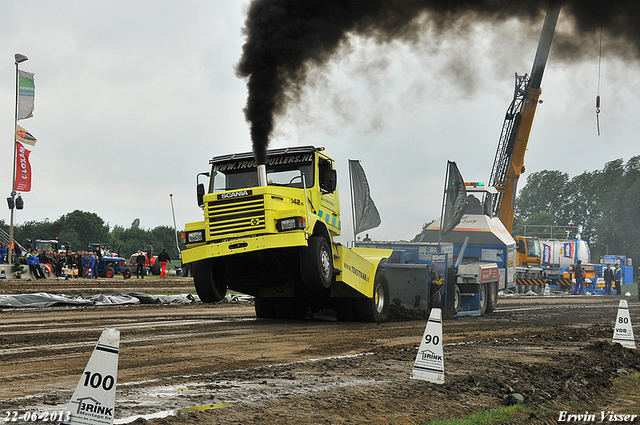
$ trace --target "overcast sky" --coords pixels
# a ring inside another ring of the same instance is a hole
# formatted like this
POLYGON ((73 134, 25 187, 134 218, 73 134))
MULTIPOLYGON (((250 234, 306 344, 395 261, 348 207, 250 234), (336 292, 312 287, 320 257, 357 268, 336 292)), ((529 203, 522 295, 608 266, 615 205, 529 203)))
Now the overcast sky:
MULTIPOLYGON (((243 112, 247 96, 246 84, 233 71, 240 58, 244 41, 242 30, 248 1, 235 0, 179 1, 47 1, 2 2, 0 22, 0 134, 6 142, 0 144, 0 187, 5 187, 4 198, 10 195, 15 83, 14 53, 22 53, 30 58, 19 69, 35 73, 35 110, 32 118, 18 122, 39 140, 31 152, 32 190, 22 194, 26 207, 16 213, 16 222, 54 220, 74 210, 94 212, 112 228, 116 225, 128 228, 137 217, 142 227, 173 226, 169 194, 173 196, 178 231, 188 222, 203 219, 195 198, 196 173, 209 170, 208 160, 215 155, 251 150, 249 131, 243 112)), ((427 34, 416 46, 396 42, 381 46, 367 39, 354 39, 324 69, 314 71, 301 97, 278 122, 270 147, 307 145, 324 146, 337 163, 342 200, 343 242, 352 239, 347 160, 359 158, 367 174, 372 194, 382 218, 381 226, 368 232, 374 240, 411 239, 425 222, 439 217, 447 160, 456 161, 464 179, 488 181, 506 109, 513 96, 514 74, 530 73, 542 22, 532 27, 510 20, 497 27, 478 22, 463 38, 453 35, 439 43, 432 43, 427 34)), ((595 99, 598 92, 598 34, 583 41, 593 47, 593 57, 572 64, 554 55, 553 46, 542 84, 542 94, 525 160, 526 174, 547 169, 565 171, 571 176, 603 168, 607 161, 639 155, 640 69, 638 62, 604 56, 601 68, 601 137, 596 132, 595 99)), ((9 223, 9 211, 3 200, 1 219, 9 223)), ((568 23, 561 12, 558 30, 568 23)))

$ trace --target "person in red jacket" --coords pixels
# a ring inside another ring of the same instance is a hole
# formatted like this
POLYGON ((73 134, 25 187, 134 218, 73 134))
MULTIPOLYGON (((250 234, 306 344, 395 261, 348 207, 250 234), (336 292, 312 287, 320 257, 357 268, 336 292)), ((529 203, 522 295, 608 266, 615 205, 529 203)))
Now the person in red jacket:
POLYGON ((171 262, 169 255, 166 251, 166 248, 158 255, 157 260, 160 261, 161 267, 161 272, 160 277, 166 277, 166 270, 167 262, 171 262))

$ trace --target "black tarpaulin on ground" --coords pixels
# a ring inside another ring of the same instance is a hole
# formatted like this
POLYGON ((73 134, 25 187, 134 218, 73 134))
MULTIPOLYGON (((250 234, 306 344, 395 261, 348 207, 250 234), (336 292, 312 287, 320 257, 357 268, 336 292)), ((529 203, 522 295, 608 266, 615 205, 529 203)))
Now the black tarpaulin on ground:
POLYGON ((36 308, 70 306, 100 306, 117 305, 162 304, 186 304, 196 302, 198 298, 190 294, 168 295, 152 295, 140 293, 127 293, 99 294, 87 297, 66 295, 62 294, 35 293, 33 294, 7 295, 0 295, 0 308, 36 308))

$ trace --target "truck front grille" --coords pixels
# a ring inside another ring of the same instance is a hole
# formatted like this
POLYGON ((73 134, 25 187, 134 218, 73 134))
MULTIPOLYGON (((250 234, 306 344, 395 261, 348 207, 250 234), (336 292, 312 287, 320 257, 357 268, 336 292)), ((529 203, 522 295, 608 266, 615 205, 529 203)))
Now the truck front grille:
POLYGON ((266 228, 265 223, 264 199, 262 195, 255 195, 208 202, 208 211, 209 233, 211 238, 218 238, 222 239, 246 233, 252 233, 266 228))

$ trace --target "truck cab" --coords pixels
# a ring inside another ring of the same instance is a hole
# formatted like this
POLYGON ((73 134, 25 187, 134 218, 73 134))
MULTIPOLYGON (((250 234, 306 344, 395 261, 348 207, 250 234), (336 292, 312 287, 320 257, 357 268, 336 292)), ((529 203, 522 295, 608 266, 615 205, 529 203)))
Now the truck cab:
POLYGON ((197 189, 198 203, 204 211, 204 221, 185 224, 185 241, 187 248, 182 254, 184 263, 193 263, 194 282, 199 295, 206 302, 215 302, 222 298, 228 287, 255 296, 286 281, 296 281, 301 271, 300 263, 305 261, 306 248, 311 248, 319 258, 307 261, 315 271, 302 271, 303 282, 308 288, 328 287, 334 272, 331 245, 334 237, 341 234, 340 210, 335 168, 332 159, 319 148, 305 146, 269 150, 265 166, 267 185, 259 185, 260 178, 257 164, 251 152, 218 156, 209 161, 211 168, 207 190, 202 183, 197 189))
POLYGON ((539 238, 535 236, 513 236, 517 244, 517 267, 541 267, 541 243, 539 238))

